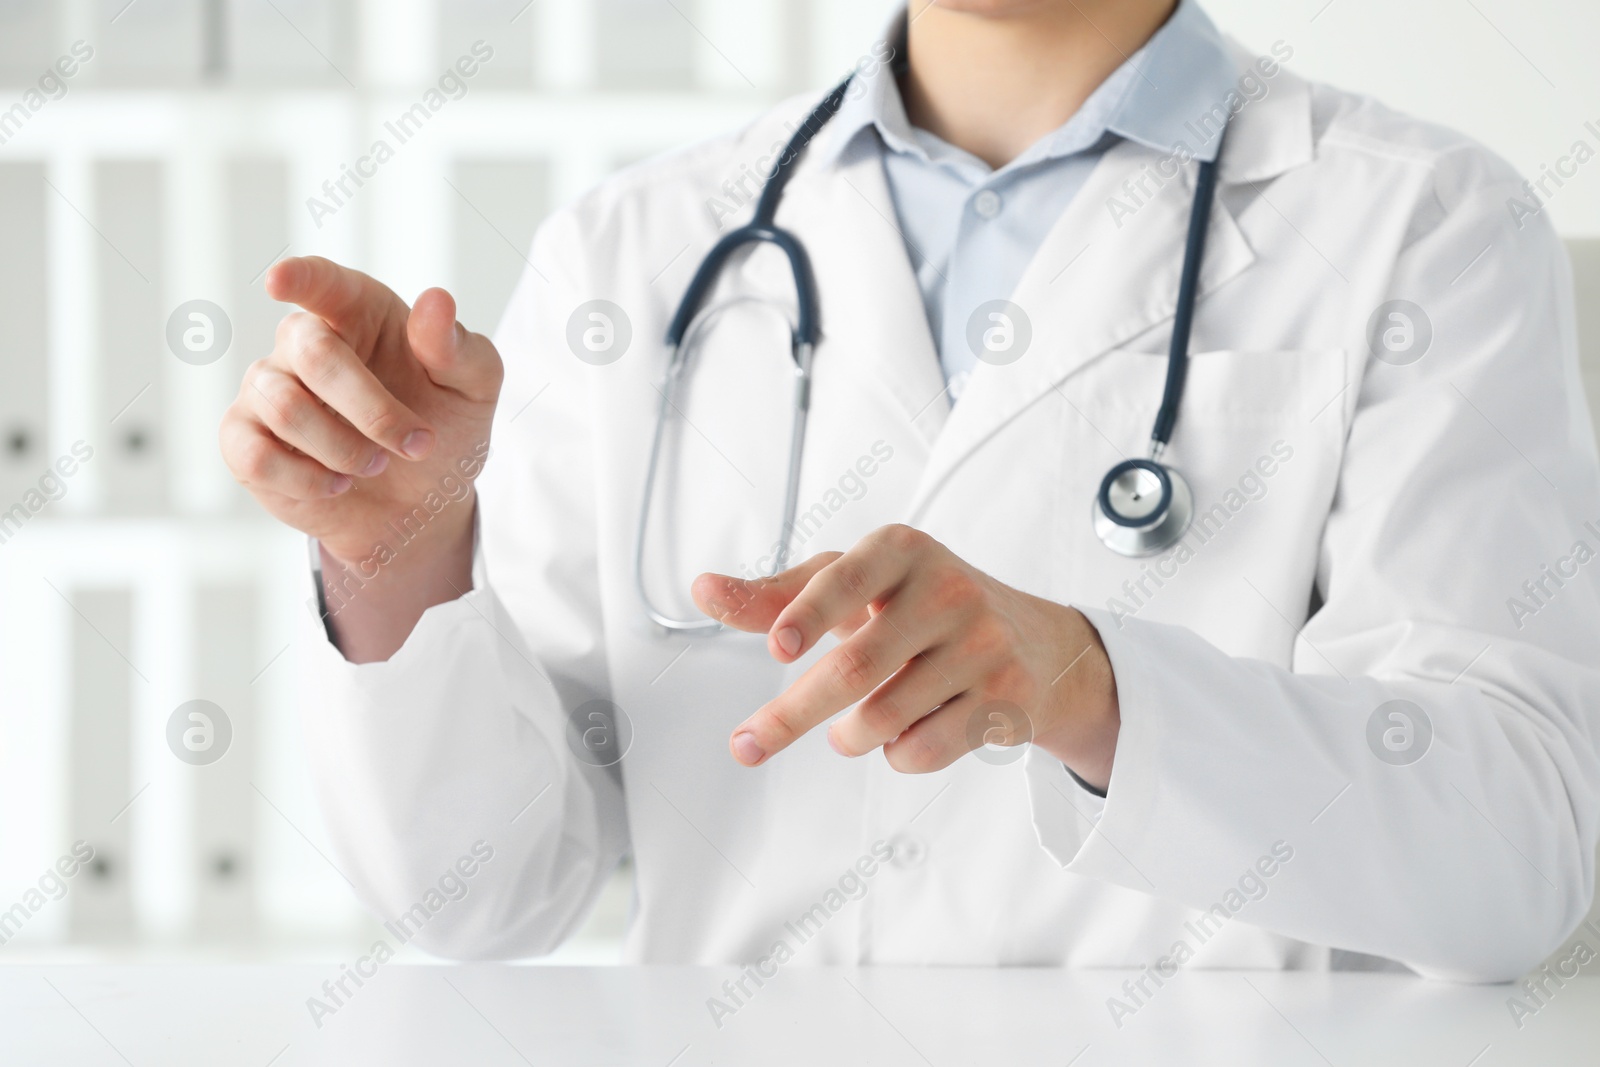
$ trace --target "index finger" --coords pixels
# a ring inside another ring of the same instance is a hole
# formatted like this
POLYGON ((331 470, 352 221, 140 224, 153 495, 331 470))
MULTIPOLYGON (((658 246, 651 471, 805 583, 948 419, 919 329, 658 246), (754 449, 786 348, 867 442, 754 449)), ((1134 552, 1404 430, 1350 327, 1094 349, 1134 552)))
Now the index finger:
MULTIPOLYGON (((729 745, 736 759, 747 765, 757 765, 838 711, 867 695, 918 651, 893 621, 879 611, 849 638, 735 730, 729 745)), ((892 532, 879 532, 866 538, 815 573, 779 613, 768 636, 770 653, 785 663, 797 659, 821 637, 885 598, 902 583, 911 566, 908 554, 896 550, 899 540, 892 532)))
POLYGON ((771 625, 768 647, 774 657, 787 664, 800 657, 825 635, 887 596, 906 578, 911 566, 912 540, 917 535, 907 527, 890 526, 874 531, 821 570, 785 605, 771 625))
POLYGON ((734 756, 751 767, 784 748, 835 714, 865 698, 920 653, 930 636, 927 624, 906 619, 903 625, 895 623, 886 612, 880 612, 856 633, 808 669, 797 681, 740 725, 729 742, 734 756))
POLYGON ((361 346, 347 331, 370 329, 374 331, 399 300, 394 292, 372 277, 319 256, 287 257, 275 264, 266 272, 265 285, 268 295, 277 301, 296 304, 324 319, 356 346, 361 346))
MULTIPOLYGON (((710 572, 698 576, 691 587, 691 593, 698 608, 705 614, 731 628, 748 633, 768 633, 780 613, 804 588, 819 571, 840 557, 842 553, 832 551, 816 555, 796 566, 767 577, 746 579, 710 572)), ((842 637, 866 621, 865 609, 839 632, 842 637)))

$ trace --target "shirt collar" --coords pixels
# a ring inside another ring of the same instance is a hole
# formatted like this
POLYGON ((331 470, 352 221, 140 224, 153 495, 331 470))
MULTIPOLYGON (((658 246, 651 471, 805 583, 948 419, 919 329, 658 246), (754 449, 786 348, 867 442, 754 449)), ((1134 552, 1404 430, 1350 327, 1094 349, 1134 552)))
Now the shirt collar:
MULTIPOLYGON (((1199 121, 1213 112, 1237 88, 1238 68, 1221 33, 1195 0, 1183 0, 1165 24, 1101 84, 1065 124, 1041 138, 1001 170, 1084 151, 1110 135, 1134 141, 1161 152, 1185 149, 1193 159, 1215 159, 1221 139, 1206 135, 1199 121)), ((890 151, 942 163, 956 156, 974 163, 976 158, 909 124, 893 68, 903 61, 906 13, 903 8, 891 19, 882 38, 896 54, 854 78, 836 115, 827 142, 815 145, 820 163, 831 164, 871 128, 890 151)))

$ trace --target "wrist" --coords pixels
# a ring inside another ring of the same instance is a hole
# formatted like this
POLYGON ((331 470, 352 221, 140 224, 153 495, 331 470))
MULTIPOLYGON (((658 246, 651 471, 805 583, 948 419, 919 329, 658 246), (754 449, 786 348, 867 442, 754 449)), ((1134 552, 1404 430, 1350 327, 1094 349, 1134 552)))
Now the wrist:
POLYGON ((1043 720, 1032 742, 1068 767, 1075 775, 1103 794, 1109 782, 1120 728, 1120 711, 1114 671, 1099 633, 1079 610, 1057 605, 1058 610, 1067 613, 1058 648, 1064 671, 1051 687, 1043 720))
POLYGON ((473 588, 472 570, 475 542, 475 519, 469 503, 461 519, 447 527, 442 524, 443 513, 422 530, 397 526, 368 551, 345 558, 321 542, 321 585, 326 625, 336 646, 354 663, 385 659, 401 646, 427 608, 459 598, 473 588))
POLYGON ((437 567, 439 560, 453 558, 461 552, 463 545, 470 546, 475 526, 475 493, 470 493, 458 501, 447 501, 436 511, 420 506, 409 511, 399 510, 382 520, 366 519, 359 530, 352 531, 342 528, 308 531, 321 545, 326 569, 356 573, 371 581, 382 575, 403 575, 426 572, 437 567))

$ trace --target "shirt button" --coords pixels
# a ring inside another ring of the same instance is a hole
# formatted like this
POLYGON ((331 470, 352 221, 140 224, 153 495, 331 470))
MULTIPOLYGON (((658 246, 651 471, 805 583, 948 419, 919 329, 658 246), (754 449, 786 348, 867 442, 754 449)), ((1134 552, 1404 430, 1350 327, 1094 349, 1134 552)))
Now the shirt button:
POLYGON ((890 862, 899 869, 910 870, 919 867, 927 858, 928 846, 924 839, 909 832, 902 832, 895 835, 890 842, 893 854, 890 862))
POLYGON ((974 209, 979 216, 986 219, 993 219, 1000 213, 1002 202, 1000 196, 992 190, 986 188, 975 195, 972 202, 974 209))

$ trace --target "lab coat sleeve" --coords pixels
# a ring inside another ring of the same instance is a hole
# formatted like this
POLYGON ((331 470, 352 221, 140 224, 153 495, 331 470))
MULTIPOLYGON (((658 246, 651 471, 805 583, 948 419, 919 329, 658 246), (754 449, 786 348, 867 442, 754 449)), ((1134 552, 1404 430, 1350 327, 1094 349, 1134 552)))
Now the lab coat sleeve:
MULTIPOLYGON (((1508 980, 1535 966, 1580 923, 1592 900, 1600 777, 1595 736, 1600 707, 1600 601, 1600 493, 1591 426, 1578 377, 1569 267, 1562 247, 1543 215, 1517 221, 1506 205, 1525 194, 1505 169, 1476 149, 1438 163, 1435 218, 1399 255, 1386 295, 1421 305, 1435 330, 1432 350, 1408 368, 1370 362, 1350 390, 1346 451, 1321 543, 1316 584, 1323 603, 1294 634, 1297 604, 1262 606, 1284 617, 1291 667, 1228 656, 1189 629, 1084 609, 1103 638, 1116 678, 1122 724, 1103 810, 1041 751, 1028 755, 1027 773, 1040 844, 1069 870, 1206 910, 1221 904, 1245 922, 1315 944, 1385 956, 1430 976, 1469 980, 1508 980)), ((1363 323, 1353 323, 1350 340, 1362 348, 1363 323)))
POLYGON ((307 625, 310 664, 301 708, 311 770, 340 871, 372 913, 430 953, 461 958, 510 958, 548 953, 579 924, 627 846, 626 824, 616 770, 578 759, 569 741, 569 714, 608 693, 595 568, 593 488, 578 366, 561 339, 570 298, 563 268, 579 260, 557 248, 561 221, 544 226, 495 340, 508 369, 479 495, 473 590, 427 610, 403 646, 388 661, 358 665, 347 663, 313 618, 307 625))

